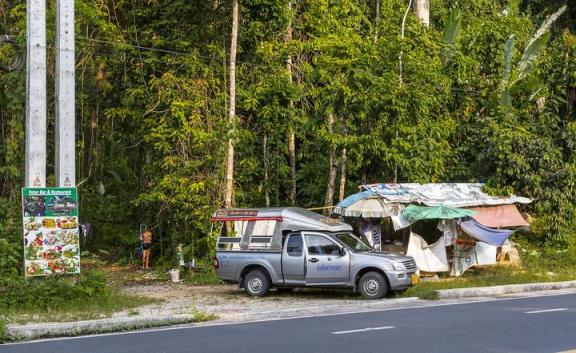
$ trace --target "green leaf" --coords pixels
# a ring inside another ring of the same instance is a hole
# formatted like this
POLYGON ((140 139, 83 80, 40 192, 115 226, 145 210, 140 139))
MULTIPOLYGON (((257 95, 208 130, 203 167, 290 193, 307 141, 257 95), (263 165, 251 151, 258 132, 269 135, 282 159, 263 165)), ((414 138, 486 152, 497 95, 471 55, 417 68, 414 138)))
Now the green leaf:
POLYGON ((457 39, 460 33, 461 27, 461 11, 458 9, 454 9, 450 14, 445 24, 443 35, 443 41, 449 48, 444 49, 442 52, 442 58, 444 63, 449 62, 453 55, 455 51, 455 47, 457 39))
POLYGON ((506 42, 504 46, 504 70, 502 82, 503 86, 506 86, 508 83, 510 78, 512 67, 512 61, 514 53, 515 47, 515 36, 512 34, 506 42))
POLYGON ((550 37, 550 32, 548 32, 543 35, 531 43, 525 50, 518 64, 519 75, 517 80, 519 80, 526 76, 529 72, 531 68, 533 63, 536 59, 540 53, 545 47, 550 37))
POLYGON ((450 14, 445 24, 443 34, 443 43, 450 45, 455 45, 456 41, 461 29, 461 11, 458 9, 454 9, 450 14))

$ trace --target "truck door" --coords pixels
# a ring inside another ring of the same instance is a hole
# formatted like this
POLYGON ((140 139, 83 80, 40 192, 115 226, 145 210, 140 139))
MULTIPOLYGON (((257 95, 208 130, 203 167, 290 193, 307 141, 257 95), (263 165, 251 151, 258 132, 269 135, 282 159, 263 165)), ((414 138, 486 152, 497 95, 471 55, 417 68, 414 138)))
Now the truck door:
POLYGON ((347 251, 343 254, 340 253, 341 246, 326 236, 319 234, 305 234, 306 248, 306 259, 307 263, 306 280, 306 285, 339 284, 345 284, 349 282, 349 254, 347 251))
POLYGON ((289 235, 283 250, 282 259, 282 271, 285 284, 290 284, 303 285, 305 282, 305 255, 302 235, 298 233, 289 235))

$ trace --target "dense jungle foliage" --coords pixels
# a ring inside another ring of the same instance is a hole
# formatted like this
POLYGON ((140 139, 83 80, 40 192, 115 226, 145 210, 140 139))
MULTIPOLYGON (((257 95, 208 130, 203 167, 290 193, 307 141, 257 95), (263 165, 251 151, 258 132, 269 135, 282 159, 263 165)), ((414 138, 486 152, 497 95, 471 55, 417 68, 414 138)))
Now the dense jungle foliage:
MULTIPOLYGON (((430 27, 424 26, 411 10, 407 14, 403 38, 401 28, 408 0, 240 0, 235 130, 229 136, 228 101, 232 0, 76 0, 77 176, 81 198, 81 221, 93 224, 96 236, 87 245, 125 258, 138 242, 138 224, 153 226, 158 237, 156 254, 169 255, 174 242, 186 243, 197 258, 207 257, 213 245, 208 238, 210 212, 223 204, 227 140, 232 137, 235 148, 234 204, 239 207, 274 205, 324 206, 331 170, 336 171, 335 190, 342 184, 346 195, 355 192, 358 184, 370 182, 485 182, 491 191, 533 197, 536 201, 525 210, 535 217, 533 241, 562 248, 576 242, 576 5, 570 5, 550 27, 537 32, 548 16, 559 10, 565 1, 541 0, 430 0, 430 27), (291 163, 290 134, 295 133, 295 162, 291 163)), ((0 276, 17 273, 21 254, 20 191, 23 182, 24 152, 25 71, 0 72, 0 276)), ((0 32, 16 36, 21 51, 25 49, 25 0, 0 0, 0 32)), ((48 1, 49 85, 54 86, 54 1, 48 1)), ((53 185, 54 89, 49 92, 49 185, 53 185)), ((9 54, 10 47, 1 47, 0 62, 9 54)))

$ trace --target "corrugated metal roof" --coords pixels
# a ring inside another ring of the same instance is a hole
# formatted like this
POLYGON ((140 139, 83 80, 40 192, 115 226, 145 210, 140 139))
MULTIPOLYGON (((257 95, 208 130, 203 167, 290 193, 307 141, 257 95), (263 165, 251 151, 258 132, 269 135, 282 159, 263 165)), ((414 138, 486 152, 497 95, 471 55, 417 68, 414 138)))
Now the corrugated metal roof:
MULTIPOLYGON (((408 183, 393 184, 377 183, 379 184, 361 185, 360 187, 362 196, 367 197, 378 197, 389 203, 411 203, 422 204, 428 206, 439 206, 441 205, 453 207, 490 206, 512 204, 518 203, 525 204, 532 203, 531 199, 514 195, 510 196, 492 196, 482 192, 483 183, 432 183, 428 184, 408 183)), ((335 213, 339 213, 349 205, 345 202, 347 198, 336 207, 335 213)))

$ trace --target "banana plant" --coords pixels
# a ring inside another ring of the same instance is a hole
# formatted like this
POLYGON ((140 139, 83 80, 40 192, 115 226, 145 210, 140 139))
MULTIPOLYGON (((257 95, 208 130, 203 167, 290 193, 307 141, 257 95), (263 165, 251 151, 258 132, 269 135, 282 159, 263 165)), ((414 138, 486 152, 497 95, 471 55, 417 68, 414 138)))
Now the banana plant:
POLYGON ((500 100, 502 105, 509 108, 512 106, 511 95, 518 92, 527 90, 531 92, 531 100, 543 86, 537 75, 529 76, 533 70, 535 61, 545 48, 550 36, 549 30, 551 26, 566 10, 568 6, 564 5, 555 12, 546 18, 540 27, 532 37, 524 50, 520 59, 514 69, 512 63, 515 51, 515 37, 512 33, 504 45, 504 70, 501 82, 500 95, 500 100))
POLYGON ((462 18, 460 9, 455 9, 451 11, 451 12, 445 24, 443 32, 443 42, 445 47, 442 51, 442 59, 444 64, 447 64, 451 59, 456 49, 456 42, 461 30, 461 20, 462 18))

